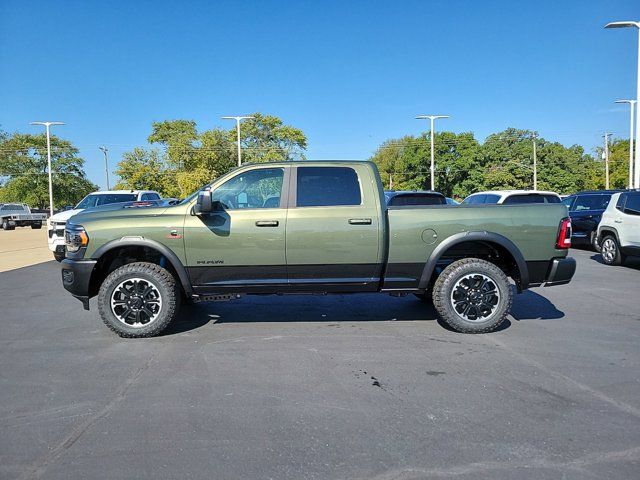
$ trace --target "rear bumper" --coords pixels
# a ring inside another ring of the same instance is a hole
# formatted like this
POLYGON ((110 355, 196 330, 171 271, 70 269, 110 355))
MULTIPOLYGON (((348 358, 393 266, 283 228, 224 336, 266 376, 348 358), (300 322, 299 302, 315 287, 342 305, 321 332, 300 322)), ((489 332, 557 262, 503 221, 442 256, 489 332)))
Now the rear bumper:
POLYGON ((90 286, 90 281, 93 270, 97 262, 96 260, 78 260, 64 259, 61 263, 62 282, 65 289, 70 292, 73 296, 82 302, 85 309, 89 310, 90 286))
POLYGON ((544 285, 545 287, 566 284, 570 282, 576 270, 576 262, 574 258, 570 257, 559 259, 553 259, 544 285))

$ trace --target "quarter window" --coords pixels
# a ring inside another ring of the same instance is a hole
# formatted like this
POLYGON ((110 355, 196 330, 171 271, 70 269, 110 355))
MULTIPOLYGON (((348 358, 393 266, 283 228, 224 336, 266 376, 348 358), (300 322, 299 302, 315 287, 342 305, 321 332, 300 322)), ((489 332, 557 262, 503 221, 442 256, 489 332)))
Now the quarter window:
POLYGON ((640 215, 640 194, 628 194, 624 208, 624 213, 631 215, 640 215))
POLYGON ((346 167, 297 167, 297 197, 296 206, 301 207, 326 206, 344 206, 361 204, 361 190, 357 174, 354 169, 346 167))
POLYGON ((258 169, 250 170, 237 175, 218 187, 212 194, 212 201, 220 202, 226 210, 244 209, 271 208, 278 208, 280 205, 280 197, 282 188, 284 172, 283 168, 260 168, 258 169))

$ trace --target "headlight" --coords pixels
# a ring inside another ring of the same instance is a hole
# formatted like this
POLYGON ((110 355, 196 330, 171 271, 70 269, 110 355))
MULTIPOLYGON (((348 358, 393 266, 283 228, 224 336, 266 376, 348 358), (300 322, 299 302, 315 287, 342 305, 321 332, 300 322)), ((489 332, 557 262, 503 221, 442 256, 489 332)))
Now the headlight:
POLYGON ((77 225, 73 225, 65 230, 65 244, 67 251, 72 252, 77 252, 79 249, 87 246, 89 238, 85 230, 82 226, 77 225))

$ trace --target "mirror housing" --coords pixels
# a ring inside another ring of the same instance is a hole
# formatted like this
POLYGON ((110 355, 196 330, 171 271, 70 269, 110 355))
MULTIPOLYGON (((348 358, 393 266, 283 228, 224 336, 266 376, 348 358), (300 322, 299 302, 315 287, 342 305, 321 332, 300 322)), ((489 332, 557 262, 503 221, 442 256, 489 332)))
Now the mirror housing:
POLYGON ((212 204, 211 191, 207 190, 199 192, 196 203, 194 207, 194 211, 195 215, 205 215, 211 213, 212 209, 212 204))

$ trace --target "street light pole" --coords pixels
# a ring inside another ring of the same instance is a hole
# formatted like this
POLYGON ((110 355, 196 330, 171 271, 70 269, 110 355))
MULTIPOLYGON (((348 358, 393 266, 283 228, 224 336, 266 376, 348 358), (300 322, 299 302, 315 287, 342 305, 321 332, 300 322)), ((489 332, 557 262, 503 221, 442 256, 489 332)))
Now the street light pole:
POLYGON ((431 186, 431 190, 435 190, 435 169, 434 146, 434 123, 435 119, 446 118, 451 117, 447 115, 419 115, 414 118, 419 119, 430 119, 430 153, 431 161, 430 168, 431 186))
POLYGON ((604 139, 604 147, 605 171, 605 189, 609 191, 609 151, 608 147, 609 143, 608 141, 610 133, 604 133, 603 137, 604 139))
POLYGON ((109 179, 108 158, 108 150, 106 146, 100 146, 102 147, 98 147, 103 153, 104 154, 105 162, 106 185, 107 190, 110 190, 109 179))
MULTIPOLYGON (((637 78, 636 101, 640 100, 640 21, 622 21, 620 22, 612 22, 605 25, 605 28, 615 28, 636 27, 638 31, 638 46, 637 69, 637 78)), ((640 142, 637 140, 640 140, 640 108, 636 108, 635 136, 635 163, 633 187, 636 188, 640 188, 640 142)))
POLYGON ((537 191, 537 161, 536 140, 536 133, 534 132, 532 136, 533 146, 533 189, 537 191))
MULTIPOLYGON (((632 189, 634 185, 634 168, 633 164, 634 156, 633 149, 634 151, 634 125, 635 109, 637 101, 635 100, 618 100, 613 103, 628 103, 630 106, 630 122, 629 145, 629 175, 628 188, 632 189)), ((638 139, 636 137, 635 142, 637 143, 638 139)))
POLYGON ((50 126, 57 125, 64 125, 64 122, 30 122, 31 125, 44 125, 46 130, 47 152, 48 168, 49 194, 50 212, 50 216, 53 216, 53 200, 52 177, 51 158, 50 135, 50 126))
POLYGON ((242 162, 241 161, 241 137, 240 124, 241 120, 246 119, 252 119, 256 117, 250 116, 223 116, 222 119, 231 119, 236 121, 237 141, 237 146, 238 166, 241 166, 242 162))

